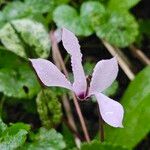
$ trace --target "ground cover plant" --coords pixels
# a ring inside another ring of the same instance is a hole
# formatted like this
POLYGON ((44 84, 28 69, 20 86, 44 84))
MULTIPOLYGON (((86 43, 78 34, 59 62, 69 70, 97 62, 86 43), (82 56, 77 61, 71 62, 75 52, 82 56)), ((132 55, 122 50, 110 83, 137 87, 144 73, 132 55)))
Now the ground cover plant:
POLYGON ((5 150, 13 150, 17 149, 32 150, 73 150, 77 149, 86 150, 127 150, 131 149, 140 150, 148 150, 150 147, 150 136, 149 138, 150 124, 150 56, 150 28, 149 30, 150 21, 149 2, 145 0, 59 0, 1 0, 0 3, 0 149, 5 150))

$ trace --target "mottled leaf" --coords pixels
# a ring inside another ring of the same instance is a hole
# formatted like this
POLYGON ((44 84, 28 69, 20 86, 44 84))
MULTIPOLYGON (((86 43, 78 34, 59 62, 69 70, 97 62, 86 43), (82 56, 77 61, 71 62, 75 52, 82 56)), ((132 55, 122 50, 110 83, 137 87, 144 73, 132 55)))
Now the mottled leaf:
POLYGON ((70 0, 56 0, 58 1, 54 0, 25 0, 25 5, 27 5, 27 6, 31 11, 33 13, 45 13, 49 12, 52 13, 52 12, 56 6, 64 3, 66 3, 70 0))
POLYGON ((25 49, 22 44, 21 40, 19 38, 16 34, 14 29, 12 28, 11 24, 6 24, 0 31, 0 39, 3 45, 9 50, 13 52, 22 57, 26 57, 25 49))
POLYGON ((12 24, 8 23, 0 30, 0 37, 1 41, 6 48, 11 51, 22 57, 40 57, 44 58, 48 57, 50 50, 50 43, 49 36, 43 25, 37 22, 35 22, 29 19, 19 19, 21 20, 16 20, 11 22, 11 23, 12 24))
POLYGON ((42 149, 47 150, 61 150, 65 148, 66 146, 65 141, 64 143, 63 138, 61 134, 57 132, 53 129, 49 130, 43 129, 45 128, 40 128, 39 132, 35 135, 33 139, 32 139, 33 141, 29 143, 27 143, 20 149, 27 150, 44 150, 42 149))
POLYGON ((93 26, 94 30, 95 29, 97 36, 108 41, 109 43, 115 45, 113 46, 121 47, 125 47, 129 45, 135 41, 138 34, 138 25, 136 21, 132 15, 130 13, 126 12, 120 13, 122 12, 115 12, 107 10, 105 14, 94 22, 92 22, 93 26))
POLYGON ((53 19, 58 27, 60 28, 64 27, 68 29, 77 35, 83 36, 87 36, 91 34, 92 34, 93 31, 89 25, 90 24, 85 24, 85 23, 81 18, 77 12, 74 8, 68 5, 60 5, 62 6, 58 6, 55 10, 53 14, 53 19))
POLYGON ((20 19, 22 20, 18 20, 12 21, 12 25, 13 24, 15 29, 16 29, 19 34, 20 32, 21 37, 25 43, 31 47, 32 48, 33 48, 38 57, 40 57, 44 58, 48 57, 50 49, 50 42, 48 33, 45 29, 43 25, 37 22, 31 21, 33 20, 25 19, 20 19))
POLYGON ((45 89, 47 90, 43 90, 40 92, 39 93, 36 99, 37 106, 37 110, 39 114, 40 119, 44 127, 49 128, 51 128, 57 125, 61 122, 62 114, 62 112, 61 105, 55 92, 54 92, 49 89, 45 89))
POLYGON ((6 5, 3 10, 3 11, 6 21, 10 21, 10 20, 22 18, 28 16, 30 13, 30 9, 24 5, 24 3, 20 1, 14 1, 16 2, 11 2, 6 5))
POLYGON ((24 144, 24 143, 26 139, 26 134, 27 136, 29 129, 30 131, 30 126, 22 123, 15 123, 17 124, 12 124, 11 126, 4 130, 0 137, 0 149, 5 150, 13 150, 19 147, 24 144))
POLYGON ((82 3, 80 12, 81 18, 84 23, 88 25, 90 25, 91 29, 93 29, 92 25, 91 24, 92 22, 96 22, 94 21, 100 18, 99 17, 103 16, 103 15, 105 12, 105 8, 100 2, 96 1, 90 1, 82 3))

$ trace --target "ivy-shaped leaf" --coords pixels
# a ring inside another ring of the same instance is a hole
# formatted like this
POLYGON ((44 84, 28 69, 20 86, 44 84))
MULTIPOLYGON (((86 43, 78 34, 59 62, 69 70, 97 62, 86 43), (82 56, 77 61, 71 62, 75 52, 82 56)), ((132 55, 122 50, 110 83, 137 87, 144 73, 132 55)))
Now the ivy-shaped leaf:
POLYGON ((29 19, 19 19, 21 20, 16 20, 11 22, 11 24, 9 23, 4 26, 0 31, 0 37, 1 41, 6 48, 11 51, 22 57, 40 57, 44 58, 48 57, 50 50, 50 43, 49 36, 45 29, 43 25, 37 22, 33 21, 29 19))
MULTIPOLYGON (((5 128, 5 130, 1 133, 0 138, 0 149, 5 150, 13 150, 23 145, 26 139, 26 135, 27 135, 30 129, 30 126, 26 124, 22 123, 17 123, 13 124, 9 127, 5 128)), ((0 123, 2 123, 1 121, 0 123)))
POLYGON ((65 27, 68 29, 69 29, 77 35, 84 36, 89 36, 93 31, 89 24, 86 24, 84 20, 83 20, 74 8, 68 5, 60 5, 62 6, 58 6, 55 10, 53 14, 53 19, 58 27, 60 28, 65 27))
POLYGON ((54 129, 48 130, 44 128, 40 128, 40 129, 38 133, 34 135, 31 142, 30 143, 26 143, 22 148, 19 149, 24 150, 44 150, 42 149, 47 150, 63 150, 66 146, 66 145, 61 134, 55 131, 54 129))
POLYGON ((98 37, 106 40, 110 43, 114 45, 114 46, 121 47, 125 47, 129 45, 135 41, 138 34, 138 25, 134 18, 130 13, 126 12, 120 13, 107 10, 105 14, 101 17, 93 22, 92 23, 98 37))
POLYGON ((98 141, 95 140, 89 143, 83 143, 81 147, 81 150, 128 150, 126 148, 119 146, 111 144, 105 143, 101 143, 98 141))
POLYGON ((10 97, 21 98, 31 98, 37 94, 39 92, 40 88, 40 87, 35 75, 28 62, 24 60, 12 53, 8 51, 4 50, 0 50, 0 92, 2 92, 6 95, 10 97))
POLYGON ((49 128, 51 128, 59 124, 61 120, 62 116, 61 104, 60 103, 57 97, 56 93, 55 93, 49 89, 44 89, 46 90, 42 90, 38 95, 36 100, 37 104, 37 110, 39 114, 41 120, 44 127, 49 128))
POLYGON ((150 109, 149 105, 150 95, 150 66, 148 66, 136 76, 136 78, 131 82, 124 95, 121 101, 122 104, 125 110, 125 114, 124 123, 123 121, 124 128, 115 130, 111 128, 107 128, 105 135, 106 135, 106 140, 110 143, 121 145, 125 146, 132 149, 149 133, 150 129, 149 119, 150 115, 150 109))

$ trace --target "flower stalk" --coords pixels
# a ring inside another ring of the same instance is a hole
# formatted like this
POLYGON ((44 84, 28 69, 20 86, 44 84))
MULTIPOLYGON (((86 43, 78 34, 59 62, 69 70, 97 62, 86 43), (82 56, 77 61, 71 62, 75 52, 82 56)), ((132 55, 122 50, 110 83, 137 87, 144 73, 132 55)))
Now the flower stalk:
MULTIPOLYGON (((62 58, 61 54, 59 50, 58 45, 54 36, 53 31, 51 31, 50 36, 51 41, 52 45, 52 49, 54 54, 58 59, 57 60, 57 64, 59 61, 59 65, 58 66, 60 65, 61 70, 62 70, 67 78, 69 77, 67 70, 65 66, 65 64, 62 58)), ((77 98, 73 92, 71 92, 72 94, 74 104, 79 118, 81 125, 84 135, 85 138, 87 142, 90 142, 90 139, 88 131, 83 117, 79 104, 77 98)))

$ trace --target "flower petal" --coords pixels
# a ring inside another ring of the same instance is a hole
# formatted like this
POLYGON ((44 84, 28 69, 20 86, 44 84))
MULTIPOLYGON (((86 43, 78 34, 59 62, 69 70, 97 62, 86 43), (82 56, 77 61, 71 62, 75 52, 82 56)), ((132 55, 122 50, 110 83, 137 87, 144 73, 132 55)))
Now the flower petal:
POLYGON ((102 116, 102 118, 105 122, 111 126, 116 127, 123 127, 122 123, 124 112, 124 110, 121 104, 116 101, 115 101, 100 93, 95 95, 98 102, 99 107, 101 116, 102 116))
POLYGON ((72 88, 71 84, 66 78, 58 69, 54 64, 49 61, 44 59, 39 58, 37 59, 30 59, 31 62, 38 76, 44 85, 49 86, 57 86, 66 88, 72 90, 72 88))
POLYGON ((86 91, 87 86, 85 74, 82 66, 82 55, 80 51, 80 46, 78 41, 75 35, 70 31, 64 28, 63 27, 62 38, 63 45, 66 50, 71 56, 72 70, 73 70, 74 78, 73 88, 76 94, 79 95, 82 93, 85 93, 86 91))
POLYGON ((115 58, 104 60, 102 60, 97 63, 94 69, 94 70, 91 81, 90 85, 89 94, 90 95, 101 92, 110 86, 116 78, 118 73, 118 66, 116 58, 114 57, 115 58))

